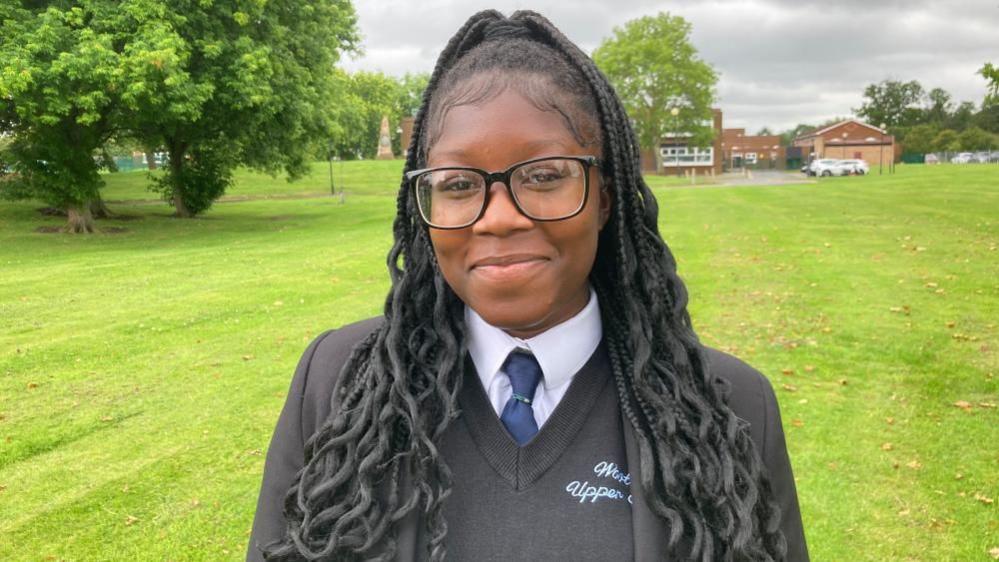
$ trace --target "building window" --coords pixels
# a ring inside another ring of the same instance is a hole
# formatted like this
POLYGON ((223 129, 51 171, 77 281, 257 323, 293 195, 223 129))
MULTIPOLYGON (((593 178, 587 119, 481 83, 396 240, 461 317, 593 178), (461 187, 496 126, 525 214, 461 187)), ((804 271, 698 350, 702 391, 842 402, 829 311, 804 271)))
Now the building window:
POLYGON ((757 162, 757 153, 753 152, 747 152, 745 155, 745 162, 748 164, 756 164, 757 162))
POLYGON ((661 147, 661 153, 664 167, 689 166, 709 166, 713 164, 713 147, 701 148, 685 146, 677 146, 665 145, 661 147))

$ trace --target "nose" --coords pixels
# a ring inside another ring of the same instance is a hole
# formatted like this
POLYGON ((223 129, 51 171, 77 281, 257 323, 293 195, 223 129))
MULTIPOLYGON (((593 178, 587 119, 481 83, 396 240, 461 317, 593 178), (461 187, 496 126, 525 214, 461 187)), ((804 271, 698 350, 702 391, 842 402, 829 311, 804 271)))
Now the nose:
POLYGON ((507 235, 515 231, 533 228, 534 221, 522 214, 517 208, 510 192, 502 182, 497 181, 490 186, 487 205, 481 218, 471 226, 475 234, 491 234, 501 236, 507 235))

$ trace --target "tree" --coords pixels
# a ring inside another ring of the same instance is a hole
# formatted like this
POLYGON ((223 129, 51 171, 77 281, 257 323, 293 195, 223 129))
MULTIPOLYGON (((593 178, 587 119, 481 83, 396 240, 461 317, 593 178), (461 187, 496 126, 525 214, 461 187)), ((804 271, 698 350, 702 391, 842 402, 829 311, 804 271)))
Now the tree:
POLYGON ((0 99, 5 101, 0 107, 0 121, 13 137, 4 150, 4 158, 17 172, 13 179, 0 183, 0 196, 13 199, 37 198, 65 212, 68 218, 66 230, 76 233, 87 233, 95 231, 91 206, 99 201, 99 189, 103 184, 98 172, 101 160, 94 157, 114 130, 115 92, 121 88, 121 62, 113 33, 96 22, 113 16, 117 9, 114 2, 103 0, 83 0, 71 6, 31 8, 5 1, 0 8, 0 99))
POLYGON ((935 140, 940 131, 939 127, 935 124, 922 124, 911 127, 902 141, 905 151, 924 154, 933 152, 935 148, 935 140))
POLYGON ((919 103, 924 99, 924 91, 921 85, 916 81, 903 82, 891 80, 885 80, 880 83, 868 85, 864 92, 865 100, 860 108, 853 110, 858 116, 874 126, 885 124, 893 133, 899 127, 907 127, 918 124, 920 115, 919 103))
POLYGON ((816 130, 815 126, 807 124, 799 124, 794 127, 780 133, 781 141, 781 145, 790 146, 797 137, 798 137, 816 130))
POLYGON ((757 133, 757 136, 771 136, 775 134, 767 127, 767 126, 763 126, 757 133))
POLYGON ((127 128, 146 147, 164 146, 170 158, 165 173, 154 185, 175 207, 177 216, 190 217, 207 209, 229 186, 233 169, 240 164, 274 174, 283 170, 291 180, 306 173, 309 161, 326 146, 336 129, 329 111, 336 88, 334 66, 343 51, 357 51, 356 16, 349 0, 321 0, 309 2, 245 2, 238 0, 181 0, 167 4, 150 0, 130 0, 122 11, 136 29, 144 31, 137 49, 126 48, 128 63, 123 101, 132 112, 127 128))
POLYGON ((927 106, 926 104, 923 120, 924 123, 932 123, 939 127, 945 125, 948 121, 953 111, 953 102, 950 94, 941 88, 933 88, 926 96, 927 106))
POLYGON ((984 101, 983 106, 999 105, 999 66, 995 66, 990 63, 985 63, 983 67, 977 72, 988 81, 988 90, 984 101))
POLYGON ((947 127, 961 132, 971 126, 975 118, 976 110, 974 103, 966 101, 960 103, 950 116, 947 122, 947 127))
POLYGON ((605 39, 593 53, 593 59, 608 78, 620 97, 628 114, 634 121, 639 143, 643 148, 654 149, 662 137, 678 130, 691 134, 691 143, 696 146, 707 146, 715 135, 711 123, 717 73, 709 64, 699 59, 696 50, 690 41, 691 25, 681 17, 661 12, 654 16, 645 16, 628 22, 621 27, 615 27, 611 38, 605 39), (671 112, 675 107, 679 110, 675 120, 671 112))
POLYGON ((958 136, 958 141, 959 149, 965 151, 974 151, 989 150, 997 144, 995 136, 977 127, 972 126, 961 132, 958 136))
POLYGON ((933 142, 934 151, 945 152, 951 152, 958 151, 960 148, 957 132, 949 129, 947 129, 940 131, 933 142))

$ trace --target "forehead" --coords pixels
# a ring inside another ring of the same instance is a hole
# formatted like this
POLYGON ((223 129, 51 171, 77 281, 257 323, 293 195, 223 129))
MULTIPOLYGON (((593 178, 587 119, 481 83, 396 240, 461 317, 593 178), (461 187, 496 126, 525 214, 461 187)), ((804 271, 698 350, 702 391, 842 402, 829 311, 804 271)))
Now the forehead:
POLYGON ((549 141, 558 141, 565 145, 570 138, 578 146, 586 147, 589 154, 599 155, 601 140, 600 122, 593 100, 561 86, 546 75, 534 72, 493 70, 479 73, 453 83, 448 81, 431 101, 421 145, 421 153, 427 162, 440 155, 442 142, 446 144, 481 142, 510 142, 511 138, 502 135, 523 136, 540 133, 543 128, 549 141), (486 129, 494 134, 491 139, 481 139, 486 129))
POLYGON ((429 148, 427 156, 428 164, 436 165, 458 161, 470 164, 472 160, 487 159, 503 154, 515 159, 525 159, 546 154, 580 154, 588 151, 574 138, 561 113, 540 109, 518 92, 509 89, 496 96, 482 102, 457 106, 450 109, 442 120, 436 140, 429 148))

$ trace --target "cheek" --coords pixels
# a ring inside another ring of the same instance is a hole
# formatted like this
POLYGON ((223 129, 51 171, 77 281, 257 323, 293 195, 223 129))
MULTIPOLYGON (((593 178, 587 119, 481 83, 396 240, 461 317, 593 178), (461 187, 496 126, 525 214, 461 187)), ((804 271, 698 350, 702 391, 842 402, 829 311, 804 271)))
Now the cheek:
POLYGON ((463 264, 466 242, 459 231, 446 231, 430 230, 430 237, 431 243, 440 271, 452 289, 460 294, 461 274, 464 269, 463 264))

